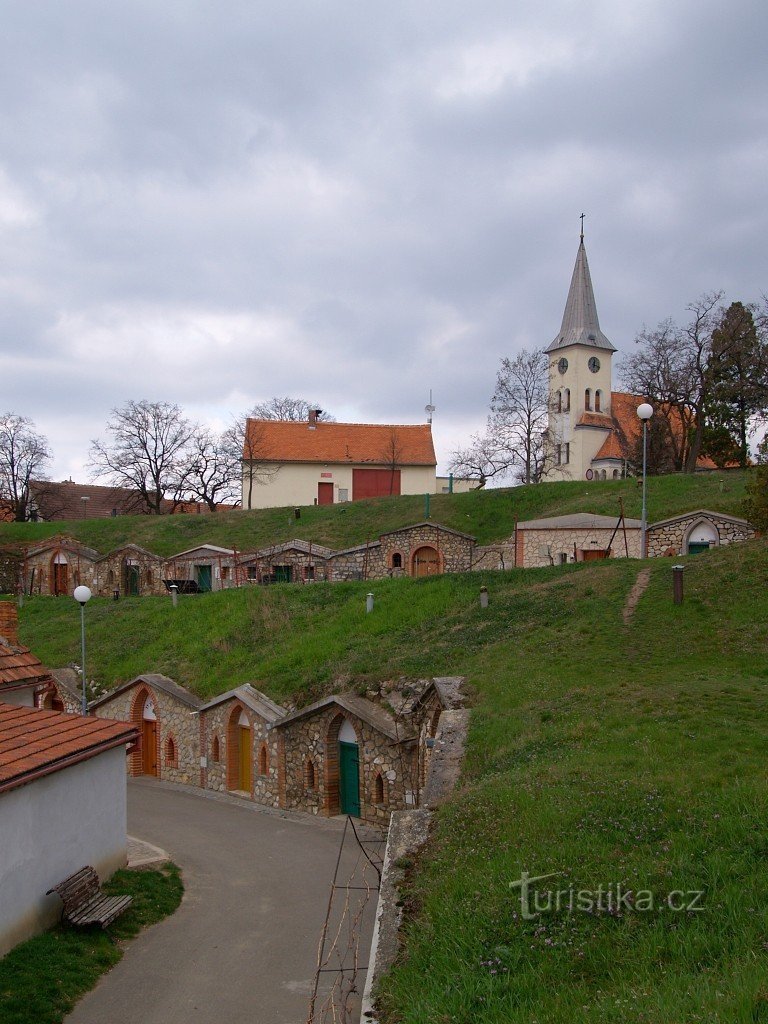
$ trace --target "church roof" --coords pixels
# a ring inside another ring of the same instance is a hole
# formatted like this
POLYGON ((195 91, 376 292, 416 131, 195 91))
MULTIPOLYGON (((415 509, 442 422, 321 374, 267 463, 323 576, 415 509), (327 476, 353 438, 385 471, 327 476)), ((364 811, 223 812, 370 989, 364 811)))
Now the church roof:
POLYGON ((550 353, 570 346, 579 344, 612 352, 617 351, 600 328, 592 283, 582 235, 577 255, 560 331, 546 351, 550 353))

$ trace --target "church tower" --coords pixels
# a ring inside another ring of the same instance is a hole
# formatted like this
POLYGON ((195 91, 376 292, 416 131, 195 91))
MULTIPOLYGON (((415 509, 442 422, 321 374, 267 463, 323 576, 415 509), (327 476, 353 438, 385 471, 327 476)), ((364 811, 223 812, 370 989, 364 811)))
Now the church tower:
POLYGON ((585 246, 582 221, 580 241, 560 331, 546 350, 549 361, 549 425, 550 463, 545 480, 592 478, 597 463, 597 473, 614 435, 614 423, 612 415, 612 378, 611 357, 616 350, 600 328, 585 246))

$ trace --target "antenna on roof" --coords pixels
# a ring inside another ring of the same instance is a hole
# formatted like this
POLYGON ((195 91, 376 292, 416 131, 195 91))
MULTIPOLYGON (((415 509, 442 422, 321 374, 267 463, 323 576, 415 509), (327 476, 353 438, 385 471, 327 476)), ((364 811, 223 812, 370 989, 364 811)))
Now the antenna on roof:
POLYGON ((430 425, 432 424, 433 413, 435 412, 435 407, 432 403, 432 389, 430 389, 429 404, 425 406, 425 411, 427 414, 428 420, 427 420, 430 425))

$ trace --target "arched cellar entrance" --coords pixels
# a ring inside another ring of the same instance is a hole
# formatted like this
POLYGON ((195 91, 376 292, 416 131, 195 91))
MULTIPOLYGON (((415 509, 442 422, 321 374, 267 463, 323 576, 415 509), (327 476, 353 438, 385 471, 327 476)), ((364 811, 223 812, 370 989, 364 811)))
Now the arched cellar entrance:
POLYGON ((705 521, 699 521, 690 530, 686 540, 685 553, 690 555, 700 553, 718 545, 719 543, 719 535, 716 527, 711 522, 705 521))
POLYGON ((326 744, 325 773, 325 804, 327 812, 331 817, 340 813, 359 817, 361 808, 360 795, 360 779, 358 738, 353 725, 340 713, 332 721, 329 726, 326 744))
POLYGON ((418 577, 426 577, 440 574, 440 560, 439 553, 434 547, 427 545, 417 548, 412 557, 412 575, 418 577))
POLYGON ((243 708, 239 705, 234 708, 230 718, 228 733, 227 754, 227 777, 229 789, 250 794, 252 783, 252 734, 250 722, 243 708))
POLYGON ((158 768, 158 725, 155 707, 151 697, 147 695, 142 708, 141 730, 142 746, 142 774, 157 777, 159 773, 158 768))

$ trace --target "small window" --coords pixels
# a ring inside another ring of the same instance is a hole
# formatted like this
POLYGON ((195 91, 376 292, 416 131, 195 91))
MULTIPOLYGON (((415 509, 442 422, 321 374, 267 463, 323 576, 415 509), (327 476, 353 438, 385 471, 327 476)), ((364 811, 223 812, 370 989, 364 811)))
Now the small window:
POLYGON ((257 566, 247 566, 247 576, 248 580, 258 580, 258 570, 257 566))
POLYGON ((557 391, 556 411, 559 413, 563 411, 563 400, 562 391, 557 391))
POLYGON ((601 391, 596 389, 595 396, 595 412, 601 412, 601 391))
POLYGON ((570 443, 566 442, 563 446, 563 463, 568 464, 570 460, 570 443))
POLYGON ((348 502, 348 488, 343 488, 339 487, 338 492, 338 502, 348 502))
POLYGON ((229 578, 229 566, 222 566, 221 571, 221 578, 223 582, 229 578))
POLYGON ((215 735, 212 742, 212 748, 211 757, 213 762, 218 763, 220 760, 220 745, 218 736, 215 735))
POLYGON ((566 412, 570 411, 570 389, 565 389, 565 404, 564 411, 566 412))
POLYGON ((618 469, 614 469, 613 472, 613 479, 619 479, 620 475, 620 471, 618 469))
POLYGON ((147 570, 145 574, 145 582, 147 587, 151 587, 153 584, 153 575, 151 570, 147 570))
POLYGON ((166 740, 165 749, 166 766, 174 768, 177 767, 177 752, 175 742, 172 736, 166 740))
POLYGON ((305 789, 310 790, 315 790, 316 786, 316 778, 315 767, 311 759, 307 759, 305 763, 304 779, 305 783, 305 789))
POLYGON ((558 466, 562 464, 562 444, 555 444, 555 464, 558 466))
POLYGON ((304 572, 304 578, 310 581, 314 581, 316 577, 315 574, 315 565, 306 565, 304 572))
POLYGON ((585 411, 591 411, 591 389, 587 388, 585 391, 585 411))
POLYGON ((383 805, 385 802, 385 787, 384 780, 381 773, 377 772, 374 780, 373 793, 373 803, 377 805, 383 805))
POLYGON ((402 555, 399 551, 392 554, 392 568, 401 569, 402 567, 402 555))
POLYGON ((262 743, 259 752, 259 774, 265 777, 268 773, 269 764, 268 763, 268 752, 266 743, 262 743))

